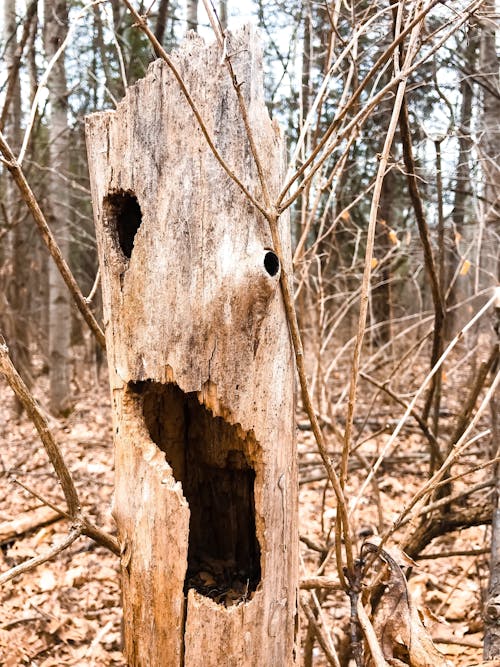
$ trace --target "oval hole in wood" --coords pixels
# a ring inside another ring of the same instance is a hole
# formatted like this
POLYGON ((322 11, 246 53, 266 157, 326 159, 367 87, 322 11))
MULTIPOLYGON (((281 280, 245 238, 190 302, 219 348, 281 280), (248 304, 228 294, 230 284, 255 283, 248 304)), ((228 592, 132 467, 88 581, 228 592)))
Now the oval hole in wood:
POLYGON ((278 256, 272 251, 267 251, 264 257, 264 266, 269 275, 273 277, 277 274, 280 268, 280 264, 278 256))
POLYGON ((142 212, 136 196, 130 191, 119 190, 108 195, 104 201, 104 211, 108 226, 123 254, 128 259, 130 259, 134 245, 135 236, 142 222, 142 212))

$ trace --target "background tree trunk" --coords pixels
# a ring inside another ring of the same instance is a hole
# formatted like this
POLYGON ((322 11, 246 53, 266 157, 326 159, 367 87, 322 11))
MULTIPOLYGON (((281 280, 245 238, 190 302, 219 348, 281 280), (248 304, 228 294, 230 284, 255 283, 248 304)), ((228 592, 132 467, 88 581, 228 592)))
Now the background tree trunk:
POLYGON ((455 189, 452 214, 451 213, 452 227, 447 256, 448 276, 447 283, 450 287, 447 302, 448 311, 446 321, 447 328, 446 335, 447 339, 451 339, 456 328, 463 323, 457 321, 457 312, 451 308, 466 296, 464 287, 459 277, 451 284, 456 272, 457 266, 462 260, 460 254, 453 248, 458 248, 461 239, 464 235, 464 229, 471 204, 472 187, 470 166, 471 152, 473 147, 471 122, 472 118, 473 90, 474 82, 471 76, 476 68, 478 44, 478 29, 474 26, 469 26, 464 57, 464 71, 461 75, 460 84, 461 106, 458 133, 458 152, 455 189))
POLYGON ((198 9, 198 0, 186 0, 186 12, 187 30, 192 30, 197 31, 198 25, 198 15, 197 17, 198 9))
POLYGON ((160 0, 158 8, 158 13, 155 30, 155 36, 162 45, 165 33, 168 14, 169 4, 169 0, 160 0))
POLYGON ((228 15, 228 4, 227 0, 219 0, 219 19, 223 30, 227 29, 228 15))
MULTIPOLYGON (((4 257, 4 292, 7 301, 0 307, 3 312, 2 324, 10 349, 11 358, 27 385, 31 387, 31 362, 29 344, 29 318, 28 277, 30 273, 30 267, 25 254, 28 238, 26 217, 20 201, 15 183, 9 178, 5 184, 6 238, 4 257)), ((21 100, 19 76, 19 68, 15 66, 18 55, 16 0, 5 0, 4 7, 5 62, 7 67, 8 81, 13 80, 12 95, 10 100, 3 100, 9 110, 4 129, 7 140, 15 152, 19 150, 21 143, 21 100)), ((21 411, 22 405, 16 400, 17 412, 21 411)))
MULTIPOLYGON (((496 0, 485 1, 481 29, 481 84, 483 92, 482 138, 480 144, 480 150, 485 181, 486 212, 485 221, 485 231, 491 241, 485 244, 485 267, 490 274, 500 279, 500 174, 499 170, 500 140, 499 122, 500 114, 500 86, 498 78, 500 61, 496 49, 496 0)), ((496 475, 496 500, 492 523, 490 574, 487 599, 485 605, 485 625, 484 658, 489 659, 500 657, 500 470, 498 464, 495 469, 496 475)), ((500 303, 496 310, 497 317, 500 321, 500 303)), ((486 278, 489 283, 492 278, 486 278)))
MULTIPOLYGON (((101 267, 108 356, 115 420, 116 481, 114 511, 121 541, 126 655, 130 665, 209 666, 229 665, 271 667, 297 664, 297 475, 294 439, 293 357, 279 285, 280 268, 267 224, 216 162, 166 63, 156 60, 146 78, 130 89, 115 113, 96 114, 87 119, 87 136, 92 192, 101 267)), ((191 36, 173 58, 223 155, 257 196, 261 189, 230 76, 220 62, 220 50, 191 36)), ((266 177, 271 191, 276 194, 283 171, 283 145, 278 127, 270 122, 263 100, 260 58, 253 33, 247 30, 231 38, 233 67, 238 81, 245 81, 244 92, 259 151, 265 158, 266 177)), ((280 229, 290 265, 288 218, 284 217, 280 229)))
MULTIPOLYGON (((500 133, 498 125, 500 116, 500 92, 499 71, 500 59, 497 53, 496 45, 497 29, 497 17, 495 0, 488 0, 483 6, 481 32, 481 44, 480 48, 481 70, 480 80, 483 94, 483 110, 480 128, 480 144, 481 162, 484 175, 486 204, 485 217, 485 230, 492 243, 486 243, 483 247, 486 254, 486 271, 490 270, 497 280, 500 279, 500 173, 498 166, 500 154, 500 133)), ((492 278, 487 278, 486 283, 490 284, 492 278)))
POLYGON ((302 63, 301 92, 301 113, 302 121, 305 121, 310 108, 311 86, 312 48, 311 36, 312 32, 312 13, 310 0, 306 0, 302 3, 303 23, 303 40, 302 63))
MULTIPOLYGON (((48 176, 50 221, 52 230, 57 239, 62 252, 67 258, 69 249, 69 228, 68 219, 70 214, 69 195, 66 184, 59 175, 69 173, 69 138, 67 112, 67 87, 64 54, 62 54, 54 66, 49 81, 49 95, 51 114, 49 128, 49 149, 51 170, 48 176)), ((71 322, 68 290, 54 262, 49 261, 49 342, 50 408, 53 414, 63 414, 68 408, 70 403, 69 356, 71 322)), ((52 58, 66 35, 68 24, 68 14, 65 0, 45 0, 44 9, 44 40, 47 59, 52 58)))
MULTIPOLYGON (((496 41, 497 25, 495 21, 496 0, 489 0, 484 6, 481 28, 481 76, 480 81, 483 91, 482 137, 480 144, 480 151, 485 182, 486 211, 485 222, 485 232, 492 241, 485 244, 485 268, 490 275, 486 280, 491 283, 491 277, 500 279, 500 174, 499 170, 500 140, 499 122, 500 114, 500 86, 498 77, 500 60, 496 50, 496 41)), ((496 475, 496 499, 492 522, 491 556, 490 561, 490 578, 485 606, 485 625, 484 656, 486 660, 500 657, 500 470, 498 464, 495 469, 496 475)), ((496 312, 497 318, 497 327, 500 320, 500 304, 497 304, 496 312)), ((499 432, 497 427, 495 435, 499 432)))

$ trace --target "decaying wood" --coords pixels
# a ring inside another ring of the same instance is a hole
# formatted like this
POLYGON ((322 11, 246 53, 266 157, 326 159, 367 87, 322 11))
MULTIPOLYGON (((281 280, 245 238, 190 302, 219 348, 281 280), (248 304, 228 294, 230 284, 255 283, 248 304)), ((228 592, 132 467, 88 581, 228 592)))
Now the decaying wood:
MULTIPOLYGON (((279 284, 280 267, 266 220, 219 165, 168 65, 156 60, 143 80, 131 88, 115 112, 96 114, 87 119, 87 142, 102 282, 107 345, 115 425, 116 482, 114 508, 121 543, 126 655, 130 665, 231 665, 288 666, 297 662, 297 471, 294 439, 293 356, 279 284)), ((223 158, 251 191, 258 191, 259 180, 233 87, 215 46, 208 47, 193 34, 172 57, 223 158)), ((260 56, 251 30, 232 37, 232 63, 243 91, 255 140, 266 159, 266 181, 276 197, 283 171, 283 144, 278 128, 270 122, 263 100, 260 56)), ((280 220, 280 234, 290 269, 288 219, 280 220)))

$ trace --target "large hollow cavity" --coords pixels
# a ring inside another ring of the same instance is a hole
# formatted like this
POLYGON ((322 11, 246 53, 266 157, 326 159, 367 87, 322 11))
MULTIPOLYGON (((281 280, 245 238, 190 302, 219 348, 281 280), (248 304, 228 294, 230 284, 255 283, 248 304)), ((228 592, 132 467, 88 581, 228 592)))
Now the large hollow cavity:
POLYGON ((131 384, 131 390, 141 394, 144 419, 151 438, 164 453, 176 480, 180 481, 190 509, 188 564, 184 588, 185 595, 192 588, 222 605, 229 606, 250 600, 261 579, 260 548, 256 533, 254 491, 255 472, 251 459, 251 452, 255 452, 255 440, 251 434, 246 435, 220 417, 216 417, 199 402, 196 393, 184 393, 175 385, 147 381, 131 384))
POLYGON ((124 256, 128 259, 131 258, 135 237, 138 230, 142 222, 142 214, 140 206, 135 195, 129 191, 119 190, 108 195, 104 201, 104 212, 108 226, 124 256))

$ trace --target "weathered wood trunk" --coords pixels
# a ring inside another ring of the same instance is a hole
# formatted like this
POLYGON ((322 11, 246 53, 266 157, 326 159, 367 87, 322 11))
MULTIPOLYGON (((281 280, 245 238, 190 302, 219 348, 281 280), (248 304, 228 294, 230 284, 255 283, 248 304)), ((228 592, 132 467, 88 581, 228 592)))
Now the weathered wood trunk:
MULTIPOLYGON (((216 162, 167 64, 156 60, 143 80, 129 90, 115 112, 96 114, 87 119, 87 138, 93 201, 101 267, 107 344, 115 425, 116 483, 114 509, 122 550, 123 595, 126 654, 130 665, 159 666, 289 666, 297 663, 297 475, 294 437, 293 358, 279 284, 280 266, 272 247, 268 225, 216 162)), ((259 183, 232 85, 218 49, 192 34, 173 57, 222 155, 259 199, 259 183)), ((283 171, 283 145, 279 130, 269 119, 263 100, 260 57, 252 32, 248 29, 232 38, 233 67, 244 91, 258 149, 264 157, 270 191, 276 194, 283 171)), ((282 220, 281 232, 289 261, 288 220, 282 220)))

